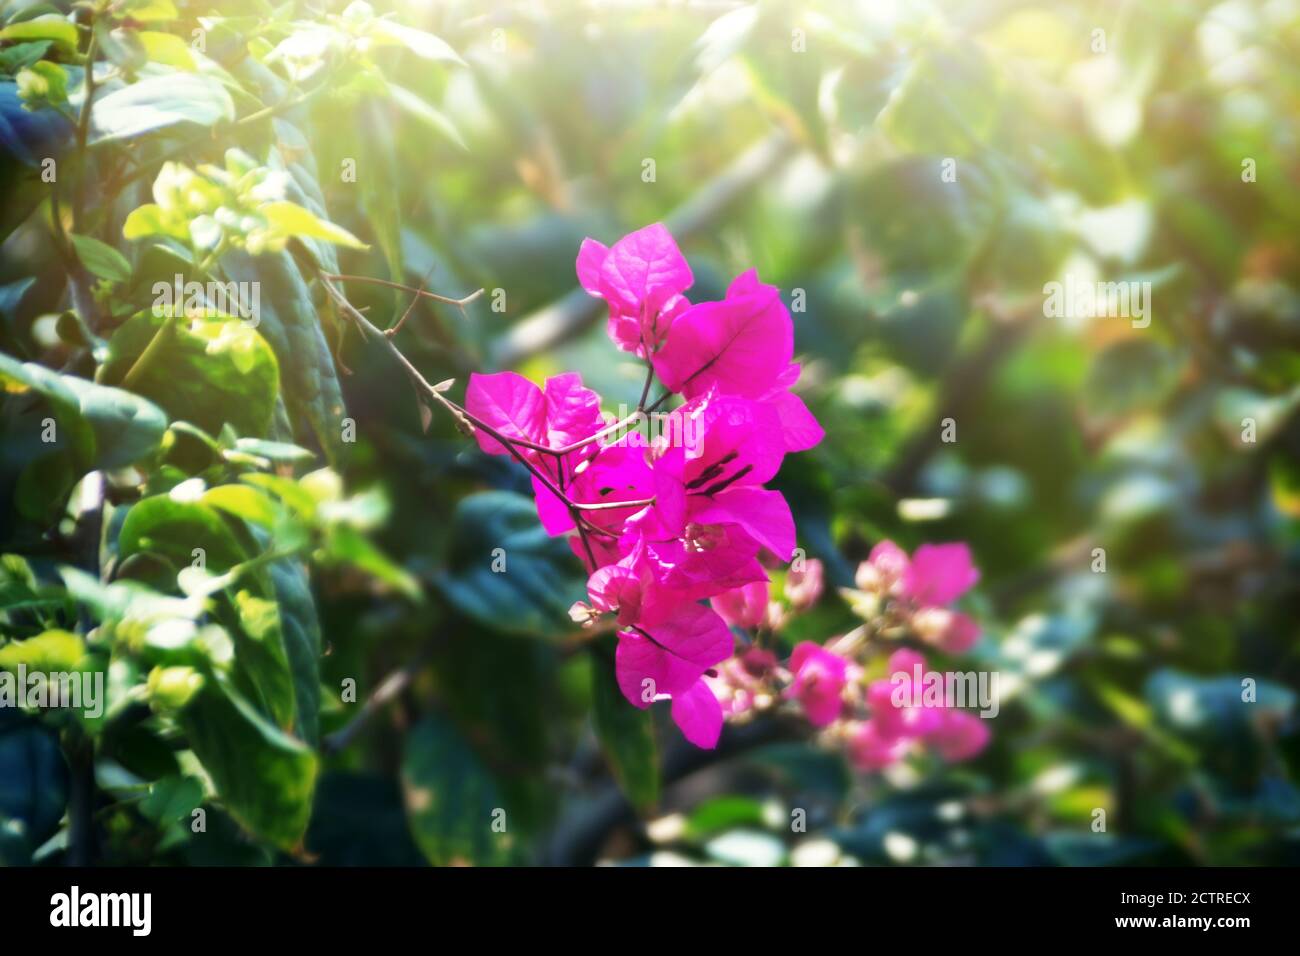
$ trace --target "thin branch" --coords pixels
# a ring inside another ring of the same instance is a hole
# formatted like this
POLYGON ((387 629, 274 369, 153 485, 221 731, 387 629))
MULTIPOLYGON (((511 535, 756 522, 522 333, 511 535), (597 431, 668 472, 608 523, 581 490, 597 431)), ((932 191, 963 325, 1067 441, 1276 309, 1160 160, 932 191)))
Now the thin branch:
POLYGON ((638 508, 653 505, 656 500, 653 496, 649 498, 623 501, 613 501, 594 503, 587 503, 573 502, 572 507, 585 511, 592 511, 609 510, 629 507, 638 508))
POLYGON ((344 282, 357 282, 381 286, 406 292, 419 297, 427 298, 447 304, 457 306, 462 308, 476 300, 486 292, 482 287, 461 298, 456 298, 445 296, 430 292, 422 288, 418 288, 390 280, 364 276, 321 272, 320 275, 326 279, 344 282))
POLYGON ((365 726, 369 720, 408 686, 421 668, 428 662, 430 655, 426 650, 406 665, 385 677, 365 701, 359 713, 341 729, 321 740, 321 750, 326 754, 335 754, 346 748, 365 726))

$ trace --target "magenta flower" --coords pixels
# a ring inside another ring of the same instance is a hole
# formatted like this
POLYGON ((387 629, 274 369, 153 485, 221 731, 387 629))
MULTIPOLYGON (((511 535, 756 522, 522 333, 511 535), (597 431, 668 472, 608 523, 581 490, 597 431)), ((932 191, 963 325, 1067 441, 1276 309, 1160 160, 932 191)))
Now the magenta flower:
POLYGON ((882 593, 892 593, 898 589, 910 563, 907 554, 892 541, 885 540, 878 543, 869 554, 868 559, 859 566, 854 581, 860 589, 868 591, 878 591, 882 593))
POLYGON ((710 748, 716 744, 722 723, 722 707, 702 678, 707 670, 731 656, 733 645, 732 634, 717 614, 701 605, 688 603, 681 606, 671 617, 648 629, 637 627, 619 632, 619 642, 616 654, 616 678, 623 695, 635 706, 644 709, 657 699, 672 699, 672 717, 688 739, 698 746, 710 748))
POLYGON ((848 753, 850 761, 860 769, 868 771, 881 770, 894 764, 903 756, 909 745, 908 740, 882 732, 878 723, 874 719, 858 723, 851 732, 848 739, 848 753))
POLYGON ((794 679, 787 692, 788 696, 799 701, 810 723, 817 727, 823 727, 831 723, 839 716, 842 709, 842 694, 847 681, 848 662, 843 658, 813 642, 802 642, 794 648, 790 664, 794 679))
POLYGON ((609 307, 608 331, 611 339, 620 349, 643 356, 659 346, 675 321, 690 305, 681 293, 693 285, 693 273, 669 232, 662 224, 653 224, 624 237, 608 248, 593 239, 584 240, 577 259, 577 276, 582 287, 590 294, 604 299, 609 307))
POLYGON ((979 639, 980 627, 969 615, 943 608, 929 607, 917 611, 912 617, 912 627, 923 641, 951 654, 958 654, 969 650, 979 639))
POLYGON ((714 749, 720 736, 723 722, 723 707, 705 680, 701 678, 684 693, 672 696, 671 716, 688 741, 704 749, 714 749))
POLYGON ((979 580, 979 573, 973 565, 969 548, 964 542, 935 545, 923 545, 916 550, 902 580, 902 593, 919 606, 944 606, 954 601, 972 587, 979 580))
POLYGON ((991 736, 985 721, 975 714, 953 709, 943 711, 942 721, 926 735, 926 744, 947 761, 963 761, 974 757, 986 747, 991 736))
MULTIPOLYGON (((588 603, 578 602, 570 613, 576 623, 591 624, 602 614, 614 615, 620 627, 615 671, 621 692, 638 708, 660 699, 672 700, 672 716, 688 739, 700 746, 715 746, 724 716, 720 693, 735 713, 748 706, 777 671, 774 659, 760 677, 742 666, 714 669, 731 656, 733 638, 728 626, 753 627, 767 619, 770 585, 763 561, 791 559, 796 541, 793 517, 784 496, 763 486, 776 475, 786 454, 814 447, 825 434, 802 400, 791 392, 802 370, 793 360, 793 323, 776 287, 761 283, 752 269, 733 280, 723 301, 693 305, 684 298, 694 275, 666 228, 655 223, 607 246, 588 238, 578 254, 577 273, 584 290, 608 303, 610 337, 619 348, 642 357, 667 389, 686 400, 672 415, 668 435, 608 434, 599 396, 573 372, 555 376, 540 387, 514 372, 470 376, 464 407, 484 453, 513 455, 530 473, 540 522, 549 534, 564 537, 588 571, 588 603)), ((836 716, 849 662, 811 644, 799 653, 797 694, 814 721, 828 723, 836 716)), ((787 593, 796 608, 813 603, 822 590, 821 566, 813 561, 806 571, 789 575, 787 593)), ((760 699, 778 699, 769 687, 760 699)))
POLYGON ((717 595, 710 599, 710 605, 730 627, 753 628, 762 623, 766 616, 769 597, 769 585, 767 580, 753 582, 717 595))
POLYGON ((677 316, 661 349, 652 358, 656 373, 667 388, 693 399, 715 386, 723 393, 754 398, 770 393, 791 363, 793 352, 793 323, 776 287, 760 283, 753 269, 733 281, 723 301, 696 304, 677 316))
POLYGON ((802 570, 789 570, 785 583, 785 595, 796 610, 805 610, 813 606, 820 598, 824 588, 824 567, 820 560, 810 558, 805 561, 802 570))

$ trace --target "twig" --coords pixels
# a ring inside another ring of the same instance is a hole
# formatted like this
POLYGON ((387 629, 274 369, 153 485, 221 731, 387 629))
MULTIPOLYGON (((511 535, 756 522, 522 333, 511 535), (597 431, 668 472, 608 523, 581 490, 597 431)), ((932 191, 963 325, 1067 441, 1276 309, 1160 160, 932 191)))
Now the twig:
POLYGON ((482 288, 478 289, 464 297, 456 298, 445 296, 430 292, 422 288, 418 288, 390 280, 372 277, 344 274, 320 272, 321 276, 326 279, 343 282, 358 282, 386 287, 406 292, 415 296, 432 299, 443 303, 457 306, 462 308, 482 296, 486 291, 482 288))
POLYGON ((346 748, 365 726, 369 720, 408 686, 418 672, 429 660, 430 653, 426 650, 404 666, 386 676, 364 702, 360 712, 341 729, 325 737, 321 743, 321 750, 326 754, 335 754, 346 748))

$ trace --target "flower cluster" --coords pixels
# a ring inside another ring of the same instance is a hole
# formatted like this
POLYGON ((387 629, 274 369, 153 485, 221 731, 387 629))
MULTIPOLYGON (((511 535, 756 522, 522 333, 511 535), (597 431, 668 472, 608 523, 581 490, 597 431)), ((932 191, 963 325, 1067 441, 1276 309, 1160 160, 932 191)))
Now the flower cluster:
MULTIPOLYGON (((979 579, 965 544, 924 545, 911 557, 888 540, 876 546, 855 577, 859 589, 844 591, 852 606, 866 621, 863 626, 822 646, 810 641, 798 643, 784 666, 772 652, 754 645, 722 666, 707 681, 728 715, 739 720, 777 706, 795 707, 827 740, 841 744, 854 764, 864 770, 881 770, 921 747, 953 762, 979 754, 990 738, 986 724, 973 713, 951 706, 933 691, 937 685, 922 653, 907 647, 896 649, 888 656, 883 677, 874 663, 882 643, 911 636, 951 654, 967 650, 979 637, 979 628, 971 618, 948 607, 979 579)), ((811 606, 821 593, 823 573, 819 562, 809 559, 801 572, 791 571, 785 581, 785 603, 769 600, 767 584, 751 585, 713 598, 713 605, 732 625, 771 634, 780 630, 788 614, 811 606)))
POLYGON ((579 617, 614 614, 619 625, 616 667, 620 689, 632 704, 643 709, 659 698, 671 700, 672 716, 689 740, 705 748, 715 745, 723 720, 722 708, 703 677, 733 654, 734 637, 724 617, 701 601, 769 580, 762 559, 789 561, 795 549, 794 519, 782 494, 763 487, 777 472, 786 453, 809 449, 824 437, 821 427, 791 388, 801 373, 793 358, 793 323, 776 287, 762 283, 752 270, 733 280, 722 301, 691 303, 684 295, 694 282, 691 270, 666 228, 657 224, 628 235, 609 248, 588 238, 579 252, 576 271, 584 289, 608 303, 610 337, 618 347, 645 360, 648 374, 641 404, 631 421, 609 421, 602 415, 600 398, 575 372, 552 377, 541 387, 512 372, 471 376, 464 409, 483 452, 513 455, 531 471, 539 518, 550 535, 566 535, 589 571, 589 604, 575 609, 579 617), (683 403, 666 415, 672 423, 657 436, 631 429, 675 394, 683 403), (645 404, 655 377, 667 390, 650 407, 645 404))
MULTIPOLYGON (((802 642, 785 665, 758 638, 774 638, 790 615, 812 606, 823 590, 823 566, 799 555, 785 576, 783 601, 770 600, 769 570, 795 557, 795 526, 783 495, 763 486, 777 473, 786 454, 812 448, 825 433, 792 388, 801 373, 793 358, 793 323, 776 287, 762 283, 752 269, 732 281, 722 301, 690 302, 693 273, 666 228, 656 224, 626 236, 609 248, 588 238, 580 250, 576 269, 582 287, 608 304, 608 334, 617 347, 645 361, 647 376, 636 412, 620 420, 602 412, 600 397, 575 372, 552 376, 541 387, 513 372, 471 375, 462 412, 483 452, 513 457, 530 472, 540 521, 550 535, 567 537, 588 572, 588 601, 574 605, 573 618, 587 625, 609 615, 617 626, 616 677, 622 694, 638 709, 668 699, 673 719, 689 741, 705 749, 716 745, 725 717, 740 719, 771 706, 797 707, 811 724, 845 740, 850 754, 862 767, 884 767, 919 741, 952 759, 967 756, 984 746, 978 719, 929 704, 883 710, 876 699, 884 687, 866 681, 860 633, 823 646, 802 642), (676 396, 679 402, 660 429, 641 430, 648 416, 676 396), (646 404, 656 378, 664 389, 652 404, 646 404), (749 637, 747 646, 735 656, 737 633, 749 637)), ((948 652, 964 651, 979 635, 973 621, 947 607, 978 578, 964 545, 924 546, 911 558, 886 542, 863 565, 850 601, 856 610, 871 602, 879 631, 903 629, 948 652)))

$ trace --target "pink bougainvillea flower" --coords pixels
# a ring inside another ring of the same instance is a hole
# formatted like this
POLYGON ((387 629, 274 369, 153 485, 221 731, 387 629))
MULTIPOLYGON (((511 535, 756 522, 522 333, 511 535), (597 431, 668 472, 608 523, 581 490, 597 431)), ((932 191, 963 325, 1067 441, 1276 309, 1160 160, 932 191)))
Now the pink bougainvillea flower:
POLYGON ((860 564, 855 575, 855 583, 860 590, 890 593, 900 585, 910 563, 906 552, 890 540, 884 540, 874 546, 866 561, 860 564))
POLYGON ((923 641, 949 653, 956 654, 969 650, 979 639, 980 627, 969 615, 943 608, 927 607, 919 610, 912 617, 912 627, 923 641))
POLYGON ((947 761, 962 761, 974 757, 986 747, 990 739, 991 734, 984 720, 972 713, 949 708, 943 712, 941 721, 926 735, 926 744, 947 761))
POLYGON ((646 589, 646 573, 643 569, 640 555, 634 552, 617 562, 597 568, 590 576, 587 587, 592 606, 598 611, 616 613, 619 625, 629 626, 638 622, 642 616, 642 599, 646 589))
POLYGON ((978 581, 979 575, 973 564, 969 548, 965 543, 923 545, 916 550, 902 580, 902 593, 919 606, 944 606, 956 600, 978 581))
POLYGON ((871 683, 867 688, 866 699, 878 732, 888 737, 910 739, 924 736, 938 727, 943 715, 942 706, 926 705, 924 694, 924 676, 927 671, 924 656, 910 649, 902 649, 892 654, 888 662, 888 677, 871 683))
POLYGON ((688 741, 702 749, 714 749, 719 739, 723 723, 723 707, 705 680, 701 677, 687 691, 672 695, 671 714, 672 718, 688 741))
POLYGON ((660 603, 691 601, 710 597, 752 583, 767 580, 766 572, 757 558, 759 545, 737 524, 705 524, 692 521, 688 522, 681 536, 663 540, 641 539, 645 564, 654 580, 654 601, 660 603))
POLYGON ((733 281, 723 301, 697 304, 677 316, 661 349, 652 358, 654 367, 664 386, 691 399, 715 386, 723 393, 758 398, 770 392, 790 365, 793 353, 793 323, 776 287, 760 283, 753 269, 733 281))
MULTIPOLYGON (((654 495, 653 475, 646 459, 646 448, 632 439, 602 447, 593 458, 578 463, 568 475, 566 482, 553 479, 573 501, 587 504, 608 504, 623 501, 644 501, 654 495)), ((534 476, 533 485, 540 520, 549 534, 557 536, 574 529, 574 521, 568 507, 534 476)), ((619 534, 624 521, 645 506, 638 504, 622 508, 618 507, 587 511, 584 516, 591 524, 612 534, 619 534)))
POLYGON ((848 738, 848 754, 851 762, 860 769, 870 771, 884 769, 896 763, 906 752, 909 742, 905 739, 884 733, 874 719, 856 724, 848 738))
MULTIPOLYGON (((548 378, 544 390, 546 445, 558 449, 585 440, 598 433, 604 426, 599 395, 593 390, 583 385, 580 373, 570 372, 548 378)), ((593 443, 582 449, 594 455, 599 446, 593 443)))
POLYGON ((673 697, 690 691, 705 671, 731 656, 734 640, 731 631, 715 612, 699 604, 688 603, 679 606, 671 616, 653 627, 628 629, 619 632, 616 656, 616 678, 622 692, 629 702, 643 709, 660 696, 673 697))
POLYGON ((760 398, 762 402, 773 405, 778 415, 786 451, 795 452, 807 450, 819 444, 826 433, 801 398, 789 391, 799 378, 801 367, 798 363, 791 363, 781 374, 771 390, 760 398))
POLYGON ((672 413, 683 416, 683 434, 689 429, 696 439, 692 448, 684 449, 682 479, 688 491, 705 495, 737 484, 762 485, 778 473, 786 451, 779 415, 773 406, 738 396, 722 394, 712 388, 672 413))
MULTIPOLYGON (((466 411, 506 437, 557 449, 591 438, 604 427, 598 393, 584 386, 579 373, 566 373, 547 379, 544 390, 514 371, 488 374, 471 373, 466 393, 466 411)), ((527 460, 544 468, 554 479, 559 473, 555 457, 544 455, 534 449, 516 445, 516 450, 527 460)), ((475 437, 483 452, 494 455, 509 455, 507 448, 482 429, 476 429, 475 437)), ((566 467, 571 469, 583 460, 595 456, 600 446, 595 441, 565 455, 566 467)))
POLYGON ((810 723, 817 727, 827 726, 838 717, 842 709, 842 695, 847 679, 848 663, 845 659, 813 642, 804 641, 795 646, 790 664, 794 677, 786 696, 799 701, 810 723))
MULTIPOLYGON (((466 392, 465 408, 471 414, 508 438, 520 439, 537 444, 545 443, 546 415, 546 401, 542 390, 526 378, 513 372, 502 372, 490 374, 471 373, 466 392)), ((509 454, 508 448, 480 429, 476 429, 475 437, 482 451, 493 456, 509 454)))
POLYGON ((710 604, 729 626, 744 628, 757 627, 766 617, 769 595, 769 585, 767 580, 753 582, 738 588, 724 592, 711 598, 710 604))
POLYGON ((640 355, 655 349, 668 333, 675 319, 690 306, 681 294, 693 284, 693 274, 668 230, 661 224, 654 224, 622 237, 611 248, 589 238, 583 242, 577 261, 577 273, 580 284, 590 294, 604 299, 609 307, 608 335, 620 349, 640 355))
POLYGON ((824 568, 821 560, 809 558, 805 560, 799 569, 792 568, 787 575, 784 589, 786 597, 796 610, 805 610, 816 604, 824 590, 824 568))
POLYGON ((709 684, 722 707, 724 715, 736 716, 747 712, 755 703, 759 694, 766 692, 765 683, 778 667, 778 659, 770 650, 752 647, 720 665, 717 678, 706 676, 705 680, 709 684))
POLYGON ((715 524, 734 524, 752 540, 783 561, 790 560, 795 546, 795 530, 793 518, 786 500, 779 492, 753 487, 741 486, 710 496, 688 497, 688 515, 690 520, 704 525, 715 524))

